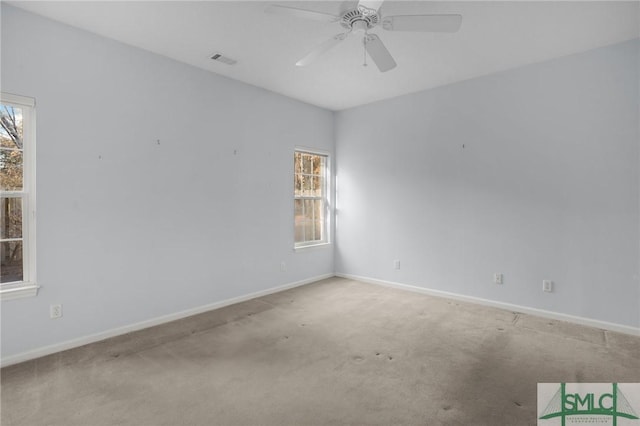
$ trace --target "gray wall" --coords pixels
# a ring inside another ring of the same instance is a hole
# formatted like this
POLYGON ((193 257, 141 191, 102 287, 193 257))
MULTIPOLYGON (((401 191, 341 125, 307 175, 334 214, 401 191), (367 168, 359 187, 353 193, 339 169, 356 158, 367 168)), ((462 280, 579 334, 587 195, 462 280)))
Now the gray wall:
POLYGON ((32 15, 2 4, 2 91, 36 97, 38 117, 38 280, 42 288, 38 297, 1 302, 2 358, 28 351, 335 271, 457 293, 636 327, 640 325, 639 240, 639 205, 638 40, 334 114, 32 15), (335 142, 339 191, 337 250, 332 247, 293 253, 292 152, 296 144, 332 151, 335 142), (64 303, 64 317, 55 321, 47 318, 50 303, 64 303), (541 279, 552 279, 557 287, 552 295, 541 292, 541 279), (503 287, 491 283, 494 271, 505 274, 503 287), (401 259, 401 270, 393 270, 393 259, 401 259), (287 272, 279 271, 280 261, 287 261, 287 272))
POLYGON ((395 282, 636 327, 640 326, 639 240, 639 41, 624 43, 336 113, 337 181, 337 223, 336 272, 395 282), (550 294, 541 291, 543 278, 555 281, 555 292, 550 294), (504 273, 504 286, 492 284, 494 272, 504 273), (401 270, 393 270, 393 259, 401 260, 401 270))
POLYGON ((333 274, 333 247, 293 253, 293 149, 298 144, 334 152, 332 113, 51 21, 2 4, 2 91, 36 98, 37 106, 37 233, 38 281, 42 288, 37 297, 2 302, 2 357, 49 345, 324 274, 333 274), (49 304, 63 303, 64 318, 49 320, 49 304), (287 262, 287 272, 280 272, 280 261, 287 262))

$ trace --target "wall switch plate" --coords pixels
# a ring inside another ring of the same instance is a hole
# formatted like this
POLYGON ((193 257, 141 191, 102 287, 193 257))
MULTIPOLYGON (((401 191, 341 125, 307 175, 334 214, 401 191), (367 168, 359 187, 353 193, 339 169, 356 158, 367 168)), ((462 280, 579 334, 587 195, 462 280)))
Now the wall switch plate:
POLYGON ((281 272, 285 272, 287 269, 286 262, 282 261, 284 262, 281 262, 280 266, 280 270, 281 272))
POLYGON ((497 284, 503 284, 503 274, 499 273, 494 273, 494 283, 497 284))
POLYGON ((50 318, 52 319, 56 319, 62 317, 62 306, 61 304, 58 304, 54 305, 50 305, 50 318))
POLYGON ((399 270, 400 270, 400 260, 394 260, 394 269, 399 270))
POLYGON ((550 280, 543 280, 543 284, 542 288, 544 292, 553 292, 553 282, 550 280))

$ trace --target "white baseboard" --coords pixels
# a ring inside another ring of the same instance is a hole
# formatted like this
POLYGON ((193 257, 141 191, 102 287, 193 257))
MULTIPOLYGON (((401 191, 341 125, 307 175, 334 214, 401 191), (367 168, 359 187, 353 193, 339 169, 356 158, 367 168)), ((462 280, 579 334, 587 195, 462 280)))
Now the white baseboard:
POLYGON ((451 299, 488 306, 526 314, 588 326, 596 328, 628 334, 636 336, 640 336, 640 328, 597 320, 534 308, 470 296, 438 290, 430 289, 411 285, 342 273, 336 273, 335 276, 383 286, 395 288, 429 295, 451 299))
POLYGON ((0 367, 4 367, 92 343, 187 317, 278 292, 308 284, 335 276, 393 288, 493 307, 592 327, 633 335, 640 336, 640 328, 549 311, 518 305, 438 290, 431 289, 355 275, 339 273, 330 273, 260 291, 170 314, 129 325, 39 348, 0 359, 0 367))
POLYGON ((329 273, 267 289, 193 308, 132 324, 112 329, 86 336, 51 345, 46 346, 0 359, 0 367, 4 367, 81 346, 139 330, 162 324, 231 305, 315 282, 324 279, 334 277, 334 273, 329 273))

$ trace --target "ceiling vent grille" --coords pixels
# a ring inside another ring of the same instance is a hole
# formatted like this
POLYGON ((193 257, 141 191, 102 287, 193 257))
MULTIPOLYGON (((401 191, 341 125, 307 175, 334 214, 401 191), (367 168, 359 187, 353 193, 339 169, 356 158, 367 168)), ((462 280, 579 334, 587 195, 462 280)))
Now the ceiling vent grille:
POLYGON ((237 61, 228 57, 224 56, 220 53, 216 53, 211 56, 212 60, 224 63, 228 65, 233 65, 237 63, 237 61))

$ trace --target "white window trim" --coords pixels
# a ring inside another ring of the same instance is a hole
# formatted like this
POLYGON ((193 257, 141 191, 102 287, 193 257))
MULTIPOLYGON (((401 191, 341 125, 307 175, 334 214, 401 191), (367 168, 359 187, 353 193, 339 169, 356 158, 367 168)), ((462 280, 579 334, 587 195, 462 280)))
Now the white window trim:
MULTIPOLYGON (((332 223, 331 188, 332 190, 331 181, 332 172, 331 154, 330 152, 302 146, 294 146, 294 152, 302 152, 312 154, 326 156, 326 162, 325 166, 326 170, 326 174, 324 183, 325 187, 325 216, 326 238, 321 241, 316 241, 301 243, 296 243, 294 239, 293 252, 302 251, 307 251, 311 249, 316 249, 328 246, 331 246, 332 242, 332 223)), ((295 188, 293 200, 295 201, 295 188)), ((295 220, 294 222, 294 234, 295 232, 295 220)), ((295 176, 295 170, 293 172, 295 176)))
MULTIPOLYGON (((36 226, 36 198, 35 194, 36 168, 35 162, 36 158, 35 146, 36 134, 36 122, 35 99, 28 97, 5 93, 0 93, 0 100, 2 104, 12 105, 23 109, 23 194, 23 231, 22 235, 23 243, 23 273, 24 281, 13 283, 3 284, 0 289, 0 301, 19 298, 36 296, 39 288, 36 278, 36 240, 35 236, 36 226)), ((10 196, 11 192, 8 191, 3 193, 10 196)))

